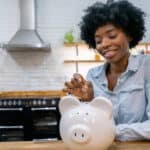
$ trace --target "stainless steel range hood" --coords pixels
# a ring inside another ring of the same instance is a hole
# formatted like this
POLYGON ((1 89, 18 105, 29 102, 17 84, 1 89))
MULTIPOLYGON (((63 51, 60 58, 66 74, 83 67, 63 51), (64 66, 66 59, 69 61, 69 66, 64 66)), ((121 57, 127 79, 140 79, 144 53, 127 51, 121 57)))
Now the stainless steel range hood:
POLYGON ((35 0, 20 0, 20 28, 7 44, 4 44, 3 47, 4 48, 8 50, 50 50, 50 44, 44 42, 41 38, 36 30, 36 21, 35 4, 35 0))

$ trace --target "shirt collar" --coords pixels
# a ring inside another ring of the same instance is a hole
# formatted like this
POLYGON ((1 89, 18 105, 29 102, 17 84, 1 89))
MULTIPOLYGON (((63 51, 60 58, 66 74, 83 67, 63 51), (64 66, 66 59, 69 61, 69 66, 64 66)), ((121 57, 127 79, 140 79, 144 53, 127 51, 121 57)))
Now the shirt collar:
POLYGON ((106 63, 105 61, 104 65, 100 65, 94 73, 93 76, 96 77, 102 76, 105 75, 105 71, 108 65, 107 61, 106 63))
MULTIPOLYGON (((138 70, 139 66, 139 60, 137 56, 135 55, 131 55, 130 53, 128 65, 126 70, 127 72, 130 71, 136 72, 138 70)), ((105 62, 104 65, 103 65, 99 67, 98 68, 96 72, 94 72, 93 76, 96 77, 103 76, 101 77, 106 77, 106 73, 105 75, 106 69, 109 64, 108 62, 105 62)), ((104 78, 100 78, 103 79, 104 81, 104 78)))
POLYGON ((135 72, 138 70, 139 66, 139 57, 136 56, 138 55, 130 55, 129 58, 128 65, 126 71, 130 71, 135 72))

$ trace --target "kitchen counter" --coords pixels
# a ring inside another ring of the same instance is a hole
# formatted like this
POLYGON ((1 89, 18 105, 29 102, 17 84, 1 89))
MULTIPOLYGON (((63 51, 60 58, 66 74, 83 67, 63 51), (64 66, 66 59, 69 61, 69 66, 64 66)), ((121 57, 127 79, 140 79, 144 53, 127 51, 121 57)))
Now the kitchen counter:
POLYGON ((61 97, 66 95, 66 93, 60 90, 61 91, 57 90, 58 91, 52 90, 54 91, 50 90, 52 91, 0 91, 0 98, 34 98, 39 97, 37 98, 44 97, 50 98, 55 97, 61 97))
MULTIPOLYGON (((0 142, 0 150, 68 150, 64 143, 61 141, 57 141, 59 142, 0 142)), ((107 150, 150 150, 150 142, 114 142, 110 148, 107 150)))

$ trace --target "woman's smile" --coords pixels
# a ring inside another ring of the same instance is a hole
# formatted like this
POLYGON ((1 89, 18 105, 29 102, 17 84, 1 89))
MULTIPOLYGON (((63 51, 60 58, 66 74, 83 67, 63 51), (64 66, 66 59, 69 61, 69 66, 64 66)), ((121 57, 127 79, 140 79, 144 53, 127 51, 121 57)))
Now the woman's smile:
POLYGON ((124 56, 128 57, 129 53, 129 37, 119 28, 111 24, 108 24, 98 28, 95 33, 95 38, 96 48, 99 53, 108 61, 111 63, 119 63, 120 65, 120 60, 122 60, 126 57, 124 56))
POLYGON ((117 50, 103 50, 105 51, 101 53, 105 59, 110 59, 116 55, 117 54, 117 50))

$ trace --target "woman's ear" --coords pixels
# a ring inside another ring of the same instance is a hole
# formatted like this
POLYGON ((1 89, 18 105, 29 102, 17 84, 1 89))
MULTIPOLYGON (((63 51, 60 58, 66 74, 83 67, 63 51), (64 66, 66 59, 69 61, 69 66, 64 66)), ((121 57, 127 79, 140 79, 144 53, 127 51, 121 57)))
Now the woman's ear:
POLYGON ((76 107, 80 105, 80 102, 76 97, 69 95, 67 96, 62 97, 59 103, 59 110, 61 114, 62 114, 67 111, 76 107))

